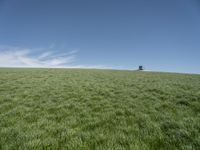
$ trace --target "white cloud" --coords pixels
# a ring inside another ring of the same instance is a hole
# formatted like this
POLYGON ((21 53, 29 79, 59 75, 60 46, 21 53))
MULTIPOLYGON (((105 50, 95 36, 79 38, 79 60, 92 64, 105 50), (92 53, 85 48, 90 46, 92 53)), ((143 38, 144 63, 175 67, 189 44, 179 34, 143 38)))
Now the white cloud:
POLYGON ((45 52, 41 54, 38 58, 39 59, 43 59, 51 55, 53 53, 51 52, 45 52))
POLYGON ((78 51, 79 50, 75 50, 63 53, 58 53, 58 51, 48 50, 48 51, 44 49, 39 49, 39 55, 38 52, 38 48, 37 50, 37 54, 33 54, 35 49, 26 49, 8 46, 1 46, 0 44, 0 67, 28 67, 47 68, 94 68, 111 69, 111 67, 107 67, 103 65, 90 65, 76 64, 76 58, 78 51))

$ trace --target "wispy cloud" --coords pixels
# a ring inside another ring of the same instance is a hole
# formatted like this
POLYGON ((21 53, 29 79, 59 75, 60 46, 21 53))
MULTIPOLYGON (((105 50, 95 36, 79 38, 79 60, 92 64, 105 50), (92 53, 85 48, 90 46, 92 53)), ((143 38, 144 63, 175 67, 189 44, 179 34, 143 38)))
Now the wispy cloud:
POLYGON ((76 62, 78 50, 74 50, 66 52, 60 52, 50 49, 52 50, 38 49, 32 49, 22 48, 7 46, 0 46, 0 67, 29 67, 48 68, 105 68, 112 68, 102 65, 90 65, 76 64, 76 62), (37 51, 37 53, 33 52, 37 51))

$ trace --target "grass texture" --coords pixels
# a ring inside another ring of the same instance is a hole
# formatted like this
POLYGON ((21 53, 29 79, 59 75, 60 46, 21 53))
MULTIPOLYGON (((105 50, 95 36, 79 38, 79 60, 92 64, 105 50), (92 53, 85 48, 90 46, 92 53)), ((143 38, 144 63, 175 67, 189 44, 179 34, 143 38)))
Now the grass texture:
POLYGON ((161 73, 130 71, 98 70, 64 69, 13 69, 0 68, 0 149, 5 150, 21 149, 34 150, 66 150, 150 150, 173 150, 177 149, 184 150, 200 150, 200 75, 161 73))

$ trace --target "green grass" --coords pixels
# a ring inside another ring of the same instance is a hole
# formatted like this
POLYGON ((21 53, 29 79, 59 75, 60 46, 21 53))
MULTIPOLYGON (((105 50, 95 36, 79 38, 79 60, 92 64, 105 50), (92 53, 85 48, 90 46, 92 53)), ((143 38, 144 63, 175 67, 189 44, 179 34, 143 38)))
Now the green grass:
POLYGON ((2 68, 0 71, 0 149, 4 150, 9 149, 25 149, 29 150, 42 149, 54 150, 59 149, 80 150, 121 150, 125 149, 135 150, 139 149, 144 150, 159 150, 164 149, 171 150, 178 149, 187 150, 200 149, 200 75, 177 74, 128 71, 63 69, 10 69, 2 68))

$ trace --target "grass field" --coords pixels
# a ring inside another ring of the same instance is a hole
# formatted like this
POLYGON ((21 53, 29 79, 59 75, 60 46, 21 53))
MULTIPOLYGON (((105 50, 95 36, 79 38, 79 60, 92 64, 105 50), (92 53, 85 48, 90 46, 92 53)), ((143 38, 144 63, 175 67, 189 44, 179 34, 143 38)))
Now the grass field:
POLYGON ((95 70, 65 69, 10 69, 2 68, 0 71, 0 149, 4 150, 23 149, 31 150, 42 149, 54 150, 59 149, 80 150, 121 150, 125 149, 136 150, 150 150, 162 149, 173 150, 177 149, 188 150, 200 150, 200 75, 160 73, 129 71, 95 70))

